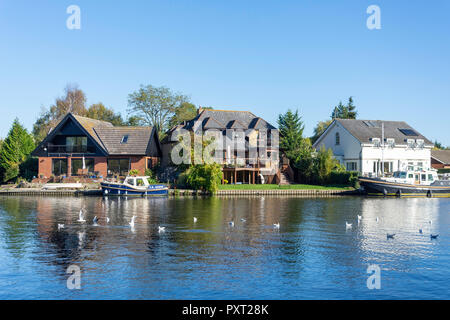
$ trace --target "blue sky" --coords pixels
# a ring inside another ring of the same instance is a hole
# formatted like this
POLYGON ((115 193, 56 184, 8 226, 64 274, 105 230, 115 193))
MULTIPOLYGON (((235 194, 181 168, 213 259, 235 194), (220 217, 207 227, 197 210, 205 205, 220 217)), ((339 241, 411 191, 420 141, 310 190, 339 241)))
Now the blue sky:
POLYGON ((189 95, 195 105, 234 110, 249 110, 276 125, 277 116, 289 108, 299 109, 306 126, 305 134, 310 135, 317 121, 329 118, 333 106, 353 95, 361 119, 404 120, 430 139, 450 145, 450 40, 450 1, 306 1, 199 0, 119 1, 40 1, 0 0, 0 137, 5 137, 15 116, 30 129, 42 106, 49 106, 62 92, 67 83, 77 83, 87 96, 89 105, 100 101, 126 116, 127 96, 142 84, 163 85, 189 95), (369 30, 366 26, 367 6, 377 4, 381 10, 381 30, 369 30), (81 30, 66 29, 67 7, 76 3, 81 9, 81 30))

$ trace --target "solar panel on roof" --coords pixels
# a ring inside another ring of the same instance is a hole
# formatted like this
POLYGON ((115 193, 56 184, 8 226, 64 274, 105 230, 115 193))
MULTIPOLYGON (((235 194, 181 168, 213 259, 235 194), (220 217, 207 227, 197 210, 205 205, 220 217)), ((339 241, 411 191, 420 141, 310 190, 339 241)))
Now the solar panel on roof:
POLYGON ((418 135, 414 130, 410 129, 400 129, 398 130, 404 134, 404 135, 409 136, 418 136, 418 135))

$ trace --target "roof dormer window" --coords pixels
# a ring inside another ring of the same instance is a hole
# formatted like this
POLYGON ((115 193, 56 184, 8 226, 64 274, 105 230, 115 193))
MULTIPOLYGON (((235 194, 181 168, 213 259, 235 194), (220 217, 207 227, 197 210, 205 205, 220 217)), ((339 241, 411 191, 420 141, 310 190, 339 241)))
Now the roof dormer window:
POLYGON ((415 144, 415 140, 413 139, 406 139, 407 147, 410 148, 414 148, 415 144))
POLYGON ((380 138, 372 138, 371 140, 373 144, 374 147, 380 147, 381 143, 380 138))
POLYGON ((395 145, 395 139, 391 138, 387 138, 386 141, 386 143, 388 147, 393 148, 395 145))
POLYGON ((121 144, 126 144, 128 141, 129 136, 127 135, 125 135, 122 137, 121 144))
POLYGON ((424 140, 422 139, 416 139, 416 144, 418 148, 423 148, 424 146, 424 140))

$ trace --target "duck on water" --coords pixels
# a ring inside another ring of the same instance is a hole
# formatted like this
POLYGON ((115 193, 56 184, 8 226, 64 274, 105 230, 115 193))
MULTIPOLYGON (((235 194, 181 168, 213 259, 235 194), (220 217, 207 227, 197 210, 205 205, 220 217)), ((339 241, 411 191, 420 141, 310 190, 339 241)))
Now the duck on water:
POLYGON ((436 170, 433 169, 429 170, 401 171, 394 172, 393 177, 379 177, 375 178, 359 177, 359 180, 362 191, 368 195, 375 196, 395 196, 399 197, 403 196, 410 197, 450 197, 450 180, 439 180, 439 178, 436 170))

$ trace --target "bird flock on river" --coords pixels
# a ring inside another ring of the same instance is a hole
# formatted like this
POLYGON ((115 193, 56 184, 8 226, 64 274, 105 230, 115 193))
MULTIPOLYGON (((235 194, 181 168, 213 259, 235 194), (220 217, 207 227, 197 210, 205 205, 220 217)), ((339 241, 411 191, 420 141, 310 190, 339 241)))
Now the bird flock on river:
MULTIPOLYGON (((86 209, 82 208, 79 212, 79 217, 77 221, 81 223, 86 223, 85 214, 86 209)), ((133 232, 136 224, 136 216, 132 216, 131 220, 128 224, 133 232)), ((95 215, 92 221, 93 226, 99 226, 99 218, 95 215)), ((346 221, 345 226, 346 230, 349 230, 353 228, 353 224, 346 221)), ((386 236, 387 239, 394 239, 396 235, 395 233, 387 233, 386 236)), ((158 226, 158 232, 161 233, 166 231, 166 226, 158 226)), ((430 239, 437 239, 439 236, 439 234, 434 234, 430 232, 430 239)), ((359 226, 362 221, 362 216, 357 214, 357 223, 359 226)), ((280 229, 280 222, 272 224, 274 229, 280 229)), ((61 230, 65 228, 65 224, 57 224, 58 230, 61 230)), ((234 221, 229 221, 228 225, 232 228, 236 225, 234 221)), ((198 221, 198 217, 193 217, 193 222, 195 225, 198 221)), ((109 224, 110 219, 107 215, 105 218, 107 224, 109 224)), ((423 228, 419 228, 418 232, 423 235, 423 228)), ((243 223, 246 223, 246 219, 242 218, 239 220, 243 223)), ((431 230, 432 221, 433 220, 429 220, 428 223, 431 230)), ((379 217, 376 217, 375 220, 377 223, 380 221, 379 217)))

